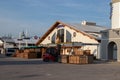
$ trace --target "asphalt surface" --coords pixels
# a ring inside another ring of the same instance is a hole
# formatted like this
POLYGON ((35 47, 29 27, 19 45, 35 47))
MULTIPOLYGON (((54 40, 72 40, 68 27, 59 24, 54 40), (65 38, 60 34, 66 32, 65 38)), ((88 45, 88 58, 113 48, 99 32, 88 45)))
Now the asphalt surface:
POLYGON ((78 65, 72 64, 65 64, 49 62, 50 63, 43 62, 42 59, 22 59, 18 58, 6 57, 2 55, 2 57, 0 54, 0 80, 120 80, 120 63, 116 62, 96 62, 93 64, 78 65))

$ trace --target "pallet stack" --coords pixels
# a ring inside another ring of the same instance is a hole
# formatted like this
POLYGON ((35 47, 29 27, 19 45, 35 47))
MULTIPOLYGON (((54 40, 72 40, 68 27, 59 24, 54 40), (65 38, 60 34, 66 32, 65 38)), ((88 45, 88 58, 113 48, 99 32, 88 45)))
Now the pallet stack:
POLYGON ((61 56, 60 57, 60 62, 63 63, 69 63, 69 56, 67 55, 63 55, 61 56))
POLYGON ((61 63, 65 63, 76 64, 88 64, 93 63, 93 54, 92 56, 90 50, 75 50, 74 54, 72 55, 61 55, 61 63))
POLYGON ((37 53, 35 53, 34 49, 30 49, 30 50, 27 49, 22 51, 20 50, 16 51, 16 57, 29 59, 37 58, 37 53))
POLYGON ((37 54, 35 53, 24 53, 23 56, 24 54, 23 58, 31 59, 36 58, 37 58, 37 54))
POLYGON ((69 58, 69 63, 72 64, 88 64, 93 63, 93 56, 91 55, 87 56, 89 55, 70 55, 69 58))

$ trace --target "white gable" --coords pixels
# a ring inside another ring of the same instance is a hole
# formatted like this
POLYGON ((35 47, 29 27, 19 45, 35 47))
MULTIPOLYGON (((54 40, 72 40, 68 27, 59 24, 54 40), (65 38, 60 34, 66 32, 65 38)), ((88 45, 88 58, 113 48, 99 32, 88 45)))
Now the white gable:
POLYGON ((82 33, 69 28, 70 27, 65 27, 65 29, 69 31, 72 35, 72 42, 76 42, 89 43, 98 43, 98 41, 96 41, 96 40, 91 38, 86 35, 85 35, 82 33), (76 34, 76 36, 73 35, 76 34))
POLYGON ((4 43, 2 42, 4 41, 0 40, 0 44, 4 43))
POLYGON ((64 27, 56 28, 48 35, 46 37, 41 43, 42 44, 47 44, 52 43, 52 37, 55 33, 55 37, 57 35, 57 31, 61 29, 64 29, 64 43, 68 42, 66 41, 68 37, 67 36, 67 31, 70 33, 71 37, 71 42, 77 42, 88 43, 92 43, 96 44, 99 42, 93 38, 90 37, 84 34, 69 27, 65 26, 64 27))
POLYGON ((3 41, 1 39, 0 41, 0 46, 2 46, 3 45, 3 41))
POLYGON ((50 34, 46 36, 46 38, 40 43, 43 44, 47 44, 51 43, 51 38, 53 35, 53 34, 57 32, 57 29, 54 29, 50 34))

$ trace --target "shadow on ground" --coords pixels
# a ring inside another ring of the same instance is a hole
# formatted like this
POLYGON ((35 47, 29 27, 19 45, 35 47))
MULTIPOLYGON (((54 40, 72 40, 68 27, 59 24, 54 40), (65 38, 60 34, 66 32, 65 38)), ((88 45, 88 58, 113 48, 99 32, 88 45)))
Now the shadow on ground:
MULTIPOLYGON (((0 65, 34 65, 47 64, 60 64, 57 62, 43 62, 42 59, 27 59, 17 58, 7 57, 3 55, 0 55, 0 65)), ((91 64, 111 64, 112 63, 117 61, 109 61, 97 60, 93 60, 95 61, 91 64)))
POLYGON ((42 59, 38 58, 40 59, 24 59, 20 58, 8 57, 4 55, 0 54, 0 65, 34 65, 47 64, 58 64, 55 62, 43 62, 42 59))
POLYGON ((58 64, 54 62, 44 62, 41 60, 34 60, 32 61, 0 61, 0 65, 34 65, 47 64, 58 64))

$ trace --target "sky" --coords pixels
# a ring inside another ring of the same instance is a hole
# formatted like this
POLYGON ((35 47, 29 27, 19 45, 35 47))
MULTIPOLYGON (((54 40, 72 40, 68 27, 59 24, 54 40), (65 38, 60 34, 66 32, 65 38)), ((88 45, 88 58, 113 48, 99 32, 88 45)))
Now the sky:
POLYGON ((111 0, 0 0, 0 36, 11 35, 14 37, 18 37, 20 32, 27 31, 28 35, 31 36, 38 35, 36 36, 41 36, 57 21, 61 21, 65 23, 79 23, 82 21, 87 20, 85 21, 96 22, 98 26, 99 25, 103 26, 110 27, 110 18, 109 20, 110 14, 110 5, 109 5, 111 0))

